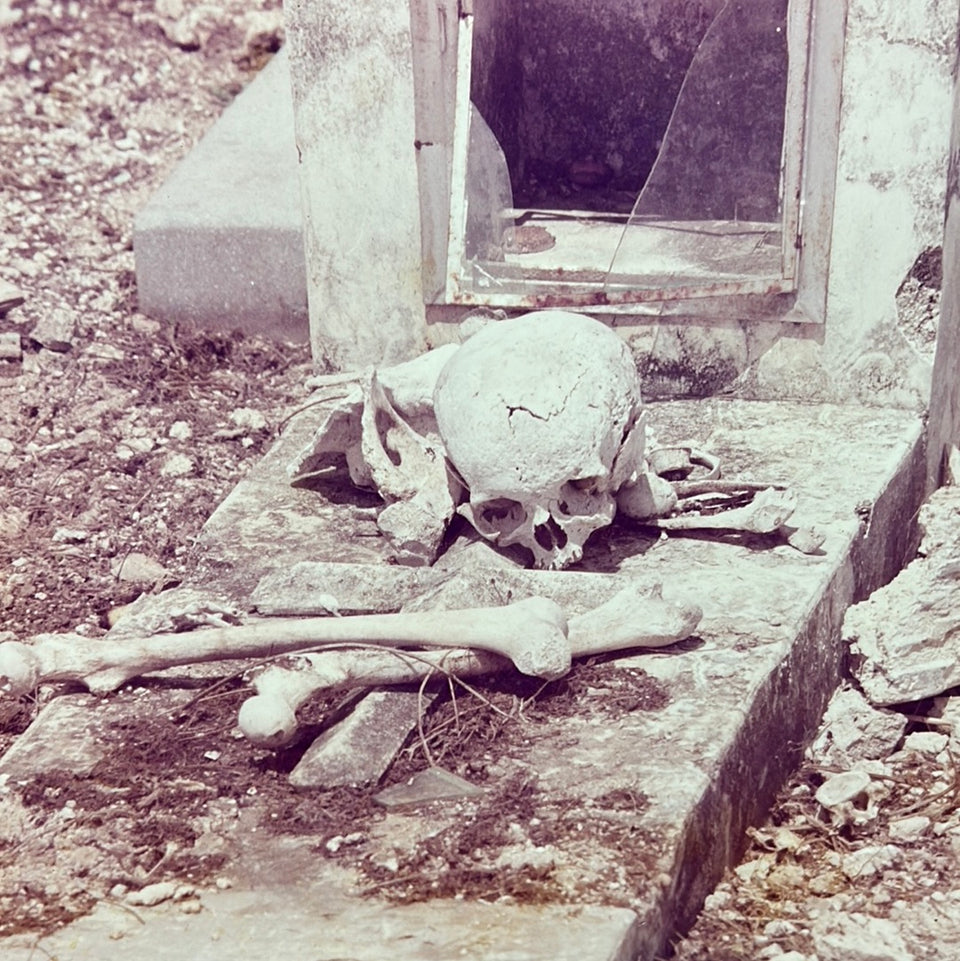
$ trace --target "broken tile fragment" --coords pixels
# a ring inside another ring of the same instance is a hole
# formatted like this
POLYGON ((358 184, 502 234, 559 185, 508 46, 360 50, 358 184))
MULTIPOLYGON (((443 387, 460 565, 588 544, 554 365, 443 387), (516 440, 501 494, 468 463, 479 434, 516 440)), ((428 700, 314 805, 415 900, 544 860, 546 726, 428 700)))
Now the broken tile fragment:
POLYGON ((65 352, 71 349, 75 330, 75 316, 65 310, 53 309, 44 313, 29 334, 30 339, 36 342, 46 349, 56 352, 65 352))
POLYGON ((168 576, 168 572, 159 562, 139 552, 132 552, 123 558, 120 564, 114 567, 114 572, 119 579, 123 581, 143 584, 156 582, 168 576))
POLYGON ((20 334, 16 331, 0 332, 0 361, 6 361, 15 363, 19 363, 22 357, 22 351, 20 334))
POLYGON ((435 801, 450 800, 480 796, 484 793, 483 789, 451 772, 439 767, 431 767, 416 774, 406 782, 388 787, 375 795, 374 801, 384 807, 393 809, 414 807, 435 801))
MULTIPOLYGON (((131 715, 143 710, 143 705, 122 696, 105 700, 86 694, 70 694, 55 698, 44 707, 30 726, 0 759, 0 772, 14 781, 27 780, 45 772, 67 773, 83 776, 91 773, 98 763, 114 750, 116 745, 115 722, 128 720, 131 715)), ((185 703, 192 694, 188 691, 168 691, 151 695, 151 710, 168 712, 185 703)))
POLYGON ((95 711, 96 699, 86 694, 64 696, 48 703, 27 730, 0 759, 0 773, 9 775, 14 780, 25 780, 47 771, 67 772, 82 776, 91 772, 97 763, 105 756, 107 749, 97 722, 100 718, 95 711))
POLYGON ((435 695, 416 691, 389 690, 369 692, 354 708, 348 716, 323 733, 305 753, 290 775, 290 783, 297 787, 330 787, 365 784, 379 780, 417 722, 421 711, 429 706, 435 695))
POLYGON ((0 279, 0 317, 14 307, 18 306, 24 302, 25 296, 21 290, 13 284, 7 281, 0 279))

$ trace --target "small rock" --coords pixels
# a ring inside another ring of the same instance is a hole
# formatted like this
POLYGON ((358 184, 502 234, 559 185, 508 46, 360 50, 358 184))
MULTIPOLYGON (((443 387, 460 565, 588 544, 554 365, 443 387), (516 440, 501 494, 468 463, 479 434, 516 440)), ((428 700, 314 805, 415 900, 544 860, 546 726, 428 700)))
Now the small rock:
POLYGON ((137 583, 154 583, 168 577, 168 572, 164 567, 153 559, 141 553, 131 552, 120 563, 113 568, 113 573, 122 581, 137 583))
POLYGON ((856 913, 838 913, 830 912, 816 919, 811 930, 815 950, 819 961, 914 961, 914 956, 907 948, 895 923, 887 919, 856 913))
POLYGON ((17 507, 10 506, 0 509, 0 540, 8 544, 26 532, 29 526, 29 516, 27 512, 17 507))
POLYGON ((494 863, 497 868, 501 870, 507 868, 518 869, 529 868, 540 871, 552 868, 555 864, 557 852, 555 848, 527 844, 525 845, 511 845, 504 848, 500 853, 494 863))
POLYGON ((202 902, 197 898, 191 898, 180 903, 179 908, 180 912, 187 915, 195 915, 201 913, 202 909, 202 902))
POLYGON ((828 871, 810 878, 807 883, 807 888, 810 893, 820 896, 828 896, 836 894, 848 886, 845 876, 838 871, 828 871))
POLYGON ((799 528, 788 534, 787 541, 794 548, 804 554, 817 554, 826 540, 826 532, 818 526, 807 526, 799 528))
MULTIPOLYGON (((23 292, 13 284, 7 281, 0 279, 0 316, 4 315, 8 310, 23 303, 25 299, 23 292)), ((28 50, 28 58, 30 50, 29 45, 25 44, 18 48, 14 48, 10 55, 12 58, 14 51, 19 50, 23 51, 24 46, 28 50)))
POLYGON ((260 411, 250 408, 238 408, 230 412, 229 418, 237 427, 246 430, 261 430, 267 428, 267 421, 264 415, 260 411))
POLYGON ((166 459, 160 469, 161 475, 170 477, 187 476, 193 472, 195 465, 191 458, 182 453, 172 453, 166 459))
POLYGON ((925 834, 931 826, 931 820, 928 816, 918 815, 892 820, 889 824, 888 828, 890 839, 901 840, 914 840, 925 834))
POLYGON ((187 440, 194 434, 191 426, 187 421, 179 420, 172 424, 168 431, 168 436, 177 440, 187 440))
POLYGON ((107 362, 121 362, 125 359, 125 355, 124 351, 110 344, 102 343, 92 343, 83 351, 83 355, 91 359, 107 362))
POLYGON ((705 912, 715 912, 731 904, 733 898, 731 893, 728 889, 718 886, 718 889, 706 897, 703 908, 705 912))
POLYGON ((55 530, 53 536, 53 541, 57 543, 80 543, 88 539, 90 533, 84 530, 61 527, 55 530))
POLYGON ((734 872, 741 881, 747 884, 758 882, 767 877, 776 862, 776 855, 765 853, 756 858, 741 864, 734 868, 734 872))
POLYGON ((354 832, 347 835, 338 835, 331 838, 325 843, 326 850, 332 854, 337 853, 341 847, 354 845, 358 844, 364 840, 364 835, 360 832, 354 832))
POLYGON ((818 789, 815 796, 816 800, 824 807, 830 809, 844 803, 853 801, 866 793, 872 782, 870 775, 862 771, 849 771, 829 777, 818 789))
POLYGON ((860 692, 852 688, 843 688, 834 695, 825 713, 819 733, 808 751, 808 756, 827 766, 849 767, 859 760, 884 758, 893 752, 903 735, 907 719, 893 711, 876 709, 870 705, 860 692))
POLYGON ((48 350, 61 353, 68 351, 72 346, 76 323, 74 315, 65 310, 53 309, 44 314, 29 334, 29 338, 48 350))
POLYGON ((135 314, 131 319, 130 323, 133 330, 138 333, 149 337, 156 336, 162 328, 162 324, 158 321, 135 314))
POLYGON ((8 61, 11 65, 20 67, 26 64, 30 58, 32 53, 32 48, 30 44, 21 44, 11 48, 8 54, 8 61))
POLYGON ((22 358, 22 347, 20 334, 14 331, 0 333, 0 361, 7 361, 19 363, 22 358))
POLYGON ((116 447, 114 453, 117 458, 124 461, 130 460, 137 455, 150 452, 155 446, 155 442, 152 438, 146 437, 132 437, 122 440, 116 447))
POLYGON ((842 869, 844 874, 851 879, 870 876, 891 867, 899 861, 902 852, 896 845, 888 844, 867 846, 844 856, 842 862, 842 869))
POLYGON ((178 883, 170 881, 165 881, 148 885, 137 891, 129 893, 126 898, 128 904, 139 906, 154 906, 173 898, 178 888, 178 883))
POLYGON ((773 961, 773 959, 780 961, 783 955, 783 949, 777 944, 773 943, 767 945, 759 950, 755 956, 759 961, 773 961))
POLYGON ((934 732, 915 732, 906 737, 903 744, 903 750, 936 755, 946 748, 949 741, 948 735, 934 732))

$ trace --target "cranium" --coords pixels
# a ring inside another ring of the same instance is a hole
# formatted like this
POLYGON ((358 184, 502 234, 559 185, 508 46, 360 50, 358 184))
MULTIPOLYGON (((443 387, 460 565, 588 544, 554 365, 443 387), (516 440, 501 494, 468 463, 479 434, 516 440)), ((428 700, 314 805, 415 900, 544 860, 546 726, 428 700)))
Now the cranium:
POLYGON ((532 552, 536 567, 560 569, 581 559, 584 542, 595 530, 610 524, 616 512, 615 492, 643 468, 644 432, 639 376, 625 342, 603 324, 581 315, 560 311, 543 311, 488 325, 464 343, 442 368, 434 395, 434 410, 447 455, 469 490, 469 501, 458 508, 482 536, 502 546, 521 544, 532 552))

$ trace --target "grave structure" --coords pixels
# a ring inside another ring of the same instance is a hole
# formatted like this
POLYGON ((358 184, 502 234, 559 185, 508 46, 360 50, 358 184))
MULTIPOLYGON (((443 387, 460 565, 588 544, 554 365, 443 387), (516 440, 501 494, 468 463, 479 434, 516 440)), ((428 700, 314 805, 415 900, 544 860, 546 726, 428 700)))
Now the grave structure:
MULTIPOLYGON (((375 956, 418 933, 413 956, 463 952, 482 957, 556 958, 558 945, 537 941, 544 917, 568 933, 577 956, 652 960, 694 915, 797 760, 842 672, 842 613, 896 573, 916 546, 913 516, 926 491, 939 480, 939 453, 954 434, 941 390, 937 432, 925 440, 920 412, 929 390, 929 360, 918 355, 897 317, 895 292, 921 251, 940 242, 957 3, 917 0, 889 13, 856 0, 687 4, 682 24, 672 4, 572 3, 391 0, 377 6, 293 0, 287 4, 288 36, 301 173, 312 346, 318 366, 384 369, 536 306, 562 307, 590 315, 622 337, 640 373, 646 416, 664 448, 702 448, 719 459, 725 479, 787 485, 797 498, 791 525, 820 527, 823 541, 804 552, 781 530, 663 537, 646 523, 598 525, 565 570, 531 570, 529 554, 495 550, 454 528, 436 559, 413 551, 421 566, 397 566, 397 547, 373 525, 382 507, 354 489, 357 463, 316 461, 294 487, 285 476, 336 408, 332 399, 294 418, 281 442, 209 519, 201 540, 206 566, 195 586, 247 618, 493 607, 539 595, 554 604, 572 629, 623 591, 647 592, 698 616, 693 637, 658 652, 634 652, 607 662, 610 672, 641 668, 664 695, 656 708, 606 719, 563 717, 511 759, 555 802, 624 822, 603 805, 627 791, 643 798, 627 818, 630 835, 644 838, 642 863, 623 864, 615 842, 579 854, 574 833, 552 854, 582 887, 576 908, 501 906, 494 928, 477 921, 479 906, 446 899, 404 909, 357 901, 337 871, 283 887, 299 898, 323 898, 337 917, 364 917, 369 943, 349 945, 351 956, 375 956), (628 910, 612 908, 590 885, 596 868, 637 878, 628 910), (617 48, 619 37, 647 43, 640 84, 622 81, 635 59, 617 48), (703 94, 723 75, 722 109, 704 111, 703 94), (582 59, 591 47, 613 51, 588 69, 582 59), (432 917, 440 930, 423 944, 423 917, 432 917), (590 119, 599 117, 606 133, 591 141, 590 119), (762 122, 741 124, 748 103, 762 122)), ((411 707, 391 692, 376 692, 337 746, 336 733, 318 738, 290 777, 298 787, 377 780, 384 760, 356 750, 357 731, 393 727, 402 739, 411 707)), ((305 924, 303 913, 267 884, 261 895, 274 923, 305 924)), ((397 834, 451 814, 441 805, 390 815, 397 834)), ((20 777, 36 762, 28 736, 0 768, 20 777)), ((251 902, 223 898, 223 916, 243 917, 251 902)), ((165 672, 167 681, 193 676, 187 668, 165 672)), ((378 378, 359 372, 369 394, 378 378)), ((123 944, 143 951, 134 932, 123 944)))

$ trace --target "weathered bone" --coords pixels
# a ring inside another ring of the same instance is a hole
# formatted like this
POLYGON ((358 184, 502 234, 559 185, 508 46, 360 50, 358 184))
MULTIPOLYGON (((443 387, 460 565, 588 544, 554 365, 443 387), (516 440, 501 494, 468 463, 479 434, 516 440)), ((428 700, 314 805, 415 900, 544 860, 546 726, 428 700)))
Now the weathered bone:
POLYGON ((797 504, 797 496, 795 492, 770 487, 757 493, 751 502, 743 507, 720 511, 715 514, 689 514, 649 520, 650 525, 667 530, 711 530, 743 531, 753 533, 771 533, 783 527, 795 511, 797 504))
POLYGON ((520 545, 532 554, 534 566, 558 571, 578 561, 590 534, 614 521, 616 490, 644 468, 645 426, 637 366, 625 341, 605 324, 575 313, 547 309, 487 326, 470 338, 452 355, 438 376, 433 409, 447 456, 464 482, 470 499, 457 508, 482 536, 502 547, 520 545))
POLYGON ((118 641, 109 639, 95 640, 77 635, 40 635, 32 646, 12 641, 0 644, 0 690, 16 695, 26 694, 45 681, 79 681, 96 694, 112 691, 135 676, 180 665, 227 659, 270 657, 330 644, 354 643, 401 647, 407 646, 476 647, 505 655, 524 673, 553 680, 569 670, 571 657, 567 635, 567 621, 558 605, 544 598, 534 597, 504 607, 356 616, 337 618, 271 619, 242 626, 118 641))
MULTIPOLYGON (((500 655, 479 651, 459 650, 419 652, 413 657, 408 652, 362 651, 353 650, 307 654, 262 668, 251 680, 257 694, 245 701, 239 712, 239 725, 246 738, 261 747, 278 748, 290 743, 297 734, 296 712, 316 691, 419 682, 437 671, 463 678, 501 671, 507 663, 500 655)), ((691 636, 703 614, 697 606, 669 604, 662 599, 660 584, 650 588, 626 587, 596 609, 570 619, 568 636, 572 657, 586 657, 614 651, 665 646, 691 636)))

